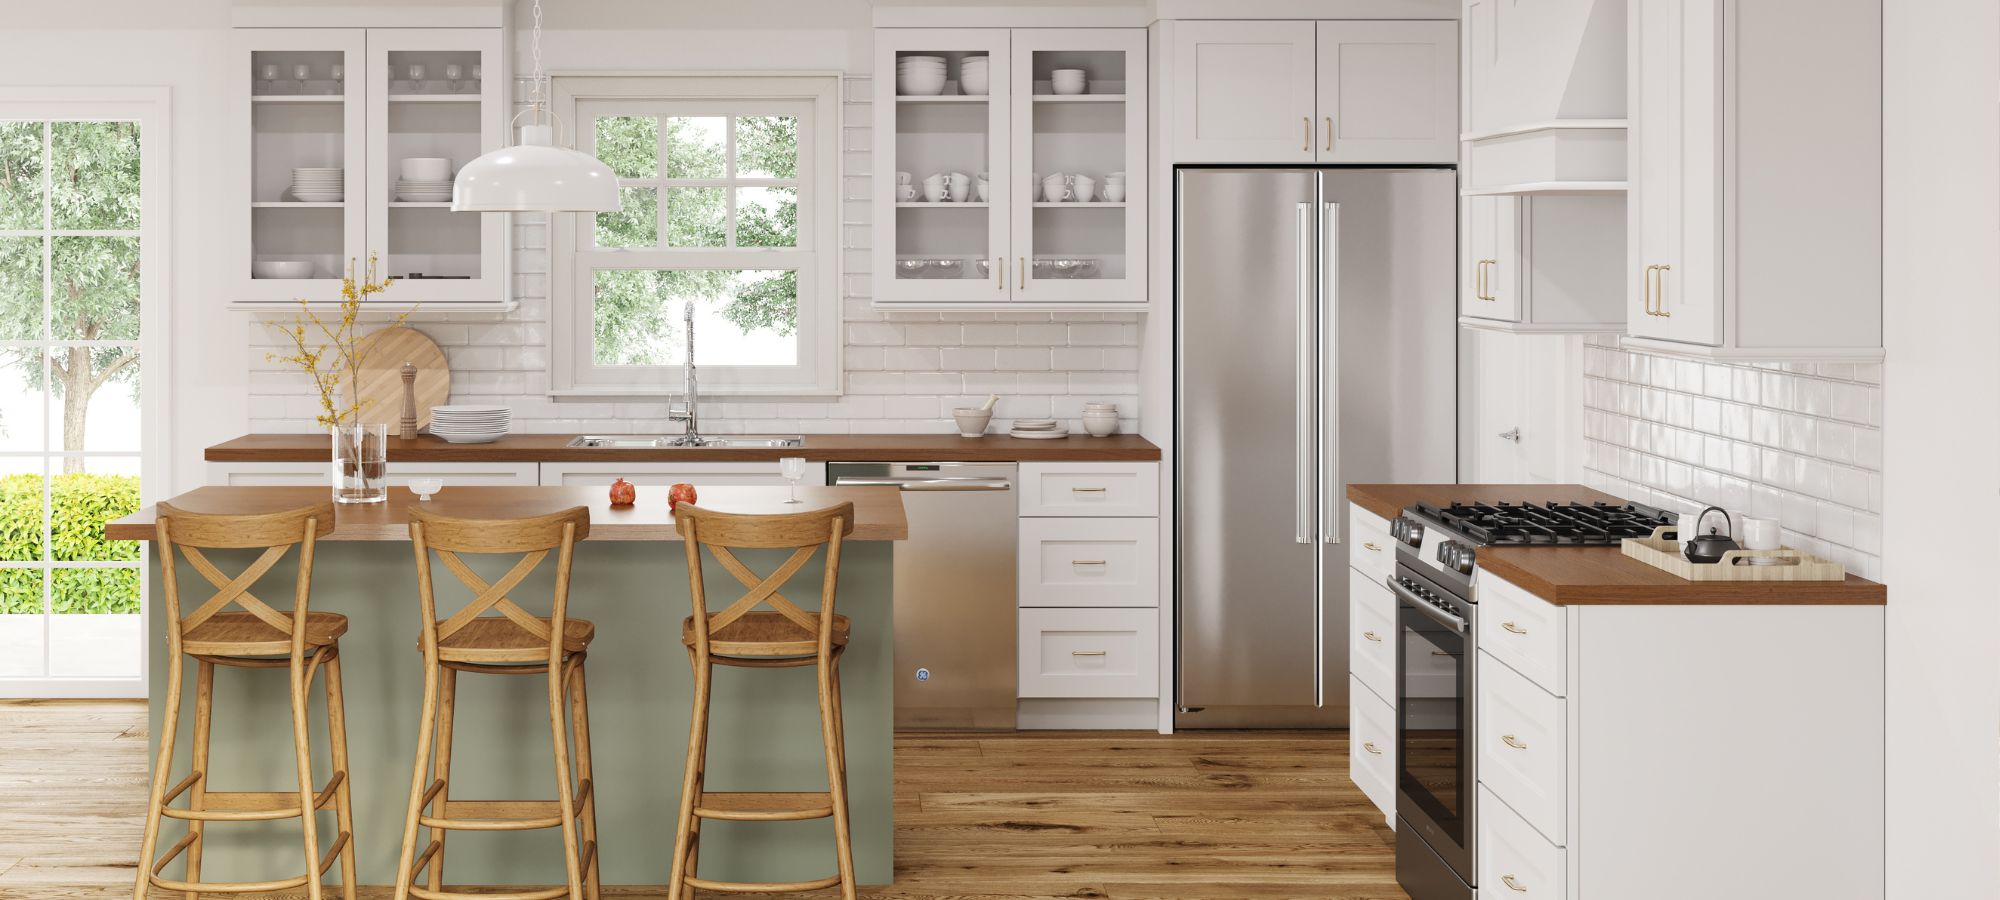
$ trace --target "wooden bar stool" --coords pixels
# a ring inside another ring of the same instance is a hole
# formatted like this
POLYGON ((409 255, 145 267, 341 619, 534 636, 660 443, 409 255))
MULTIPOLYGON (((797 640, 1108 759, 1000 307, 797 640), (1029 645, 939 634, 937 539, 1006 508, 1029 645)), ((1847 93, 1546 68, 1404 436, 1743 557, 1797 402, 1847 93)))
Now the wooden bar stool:
POLYGON ((853 504, 847 503, 817 511, 776 515, 746 515, 717 512, 682 503, 675 508, 677 528, 685 542, 694 614, 684 620, 683 637, 694 667, 696 691, 668 898, 694 897, 692 888, 738 893, 811 891, 839 884, 843 900, 854 900, 856 893, 848 815, 838 661, 849 639, 849 619, 833 614, 842 540, 853 531, 853 504), (703 790, 713 665, 760 668, 817 666, 819 710, 829 784, 828 792, 707 793, 703 790), (701 819, 764 821, 797 820, 832 817, 839 874, 816 881, 781 883, 736 883, 711 881, 695 877, 701 819), (705 544, 721 565, 751 590, 723 611, 708 613, 703 582, 700 546, 705 544), (803 611, 777 590, 804 566, 822 543, 827 549, 821 602, 818 612, 803 611), (771 576, 761 579, 730 552, 730 548, 797 548, 771 576), (752 611, 762 602, 775 611, 752 611))
POLYGON ((540 517, 488 520, 451 518, 410 507, 410 530, 415 549, 422 620, 419 648, 425 656, 425 694, 413 779, 398 865, 396 900, 414 896, 423 900, 598 900, 597 842, 584 670, 587 646, 594 636, 593 623, 566 615, 574 543, 589 536, 588 508, 578 507, 540 517), (456 677, 461 672, 508 675, 546 674, 548 712, 558 801, 454 800, 449 794, 456 677), (561 827, 567 885, 546 890, 508 893, 444 893, 443 866, 447 830, 511 831, 561 827), (551 616, 535 617, 507 597, 553 550, 558 550, 551 616), (437 618, 431 571, 431 551, 477 596, 461 610, 443 621, 437 618), (458 553, 523 555, 500 581, 489 585, 459 558, 458 553), (429 841, 416 860, 418 826, 428 828, 429 841), (426 887, 416 886, 416 878, 428 868, 426 887), (572 775, 570 740, 576 745, 572 775))
POLYGON ((142 842, 141 866, 134 888, 134 900, 145 900, 152 886, 186 893, 189 900, 204 892, 262 892, 304 887, 310 900, 322 898, 321 877, 338 857, 341 862, 342 896, 354 900, 356 880, 349 784, 337 639, 348 629, 346 616, 308 610, 315 542, 335 530, 334 505, 330 502, 311 507, 262 515, 208 515, 188 513, 159 503, 156 525, 168 622, 169 677, 163 725, 142 842), (216 792, 208 776, 215 666, 287 669, 297 789, 277 792, 216 792), (206 822, 271 820, 300 817, 306 873, 289 879, 253 883, 200 881, 206 822), (307 725, 307 697, 312 678, 323 667, 333 772, 323 789, 314 791, 307 725), (168 790, 182 696, 183 654, 198 661, 190 775, 168 790), (295 603, 291 611, 277 611, 248 591, 294 545, 300 545, 295 603), (219 591, 183 618, 174 555, 176 548, 219 591), (199 550, 263 548, 266 552, 233 580, 220 571, 199 550), (188 821, 188 833, 163 857, 153 862, 163 817, 188 821), (301 811, 325 810, 331 804, 335 812, 338 834, 322 858, 315 816, 301 811), (161 878, 158 873, 185 850, 184 881, 161 878), (186 809, 167 806, 184 793, 189 797, 186 809), (225 612, 232 603, 243 611, 225 612))

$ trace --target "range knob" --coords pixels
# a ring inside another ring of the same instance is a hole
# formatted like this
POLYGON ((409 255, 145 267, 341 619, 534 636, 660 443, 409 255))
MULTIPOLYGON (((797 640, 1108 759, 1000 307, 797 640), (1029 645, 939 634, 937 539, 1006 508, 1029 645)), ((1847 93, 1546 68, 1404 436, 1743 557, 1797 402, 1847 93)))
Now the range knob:
POLYGON ((1475 563, 1475 551, 1473 547, 1462 542, 1453 540, 1444 542, 1439 545, 1436 555, 1437 561, 1445 566, 1466 574, 1471 574, 1475 563))
POLYGON ((1424 525, 1406 516, 1400 516, 1390 522, 1391 537, 1412 547, 1421 547, 1424 534, 1424 525))

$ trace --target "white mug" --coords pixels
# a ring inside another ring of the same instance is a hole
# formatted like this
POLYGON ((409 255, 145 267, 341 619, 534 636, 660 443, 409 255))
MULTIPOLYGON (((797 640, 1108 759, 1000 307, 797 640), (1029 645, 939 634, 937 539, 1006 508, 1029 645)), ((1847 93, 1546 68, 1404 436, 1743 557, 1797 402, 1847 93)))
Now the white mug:
POLYGON ((1740 521, 1742 532, 1739 540, 1744 549, 1766 551, 1782 549, 1779 520, 1772 518, 1745 517, 1740 521))
POLYGON ((915 186, 906 183, 897 185, 897 198, 898 202, 914 202, 917 194, 915 186))
POLYGON ((1125 186, 1121 183, 1111 183, 1106 186, 1103 192, 1105 201, 1110 202, 1124 202, 1126 195, 1125 186))

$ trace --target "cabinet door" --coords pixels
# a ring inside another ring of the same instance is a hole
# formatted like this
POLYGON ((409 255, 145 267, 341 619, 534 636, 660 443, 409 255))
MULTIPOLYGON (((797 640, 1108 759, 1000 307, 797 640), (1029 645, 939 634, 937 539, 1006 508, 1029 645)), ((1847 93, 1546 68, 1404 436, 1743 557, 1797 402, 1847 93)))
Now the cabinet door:
POLYGON ((1147 80, 1146 33, 1138 29, 1018 29, 1012 32, 1012 192, 1009 196, 1014 264, 1007 297, 1018 302, 1145 301, 1147 80), (1087 80, 1083 93, 1055 93, 1052 71, 1082 69, 1087 80), (1068 182, 1051 195, 1047 180, 1059 176, 1068 182), (1114 172, 1122 179, 1114 188, 1108 179, 1114 172))
POLYGON ((1468 316, 1514 322, 1520 321, 1520 276, 1524 269, 1519 236, 1519 198, 1508 195, 1480 195, 1464 197, 1464 232, 1463 269, 1461 277, 1461 314, 1468 316))
POLYGON ((1007 29, 878 29, 876 33, 874 160, 874 294, 878 301, 995 303, 1010 299, 1015 274, 1005 269, 1012 260, 1008 200, 1017 189, 1012 180, 1010 40, 1007 29), (899 65, 929 63, 918 56, 945 60, 943 93, 905 93, 935 89, 917 72, 906 85, 898 76, 899 65), (965 77, 966 62, 986 59, 986 84, 965 77), (965 196, 950 196, 952 175, 965 175, 965 196), (926 179, 941 175, 934 201, 926 191, 926 179), (913 189, 907 197, 899 194, 900 176, 907 176, 913 189), (979 199, 978 178, 987 179, 986 200, 979 199))
POLYGON ((368 141, 366 177, 349 179, 349 203, 366 209, 369 253, 380 260, 381 274, 395 277, 394 302, 503 302, 507 298, 508 213, 453 213, 449 200, 404 199, 404 189, 415 192, 421 185, 403 185, 402 160, 414 158, 449 159, 449 178, 472 159, 501 147, 508 128, 507 79, 500 29, 369 29, 368 34, 368 141))
POLYGON ((1325 163, 1455 163, 1458 158, 1458 25, 1450 21, 1322 21, 1317 24, 1317 161, 1325 163))
POLYGON ((238 302, 338 301, 348 260, 366 258, 366 219, 362 200, 366 166, 365 100, 371 81, 363 29, 233 29, 230 73, 233 109, 232 189, 224 195, 234 206, 227 238, 232 265, 226 274, 238 302), (304 262, 312 268, 307 278, 255 278, 253 263, 304 262), (294 173, 298 168, 339 171, 339 179, 326 178, 331 172, 294 173), (331 193, 293 192, 297 188, 328 187, 331 193), (299 66, 305 66, 307 79, 295 78, 299 66), (341 79, 332 78, 335 65, 342 69, 341 79))
POLYGON ((1628 322, 1631 335, 1719 346, 1722 338, 1721 176, 1720 89, 1720 0, 1634 0, 1628 28, 1631 80, 1628 102, 1628 322))
POLYGON ((1297 21, 1185 21, 1174 24, 1174 160, 1180 162, 1269 163, 1308 163, 1316 160, 1313 120, 1315 109, 1315 33, 1310 23, 1297 21))

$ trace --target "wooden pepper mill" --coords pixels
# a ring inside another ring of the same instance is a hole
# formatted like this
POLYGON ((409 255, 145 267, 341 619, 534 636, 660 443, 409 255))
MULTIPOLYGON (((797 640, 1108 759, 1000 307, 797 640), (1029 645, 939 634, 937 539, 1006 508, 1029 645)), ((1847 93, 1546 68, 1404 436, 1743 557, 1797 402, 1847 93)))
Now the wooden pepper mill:
POLYGON ((410 362, 406 361, 399 371, 403 385, 403 399, 400 426, 400 437, 405 440, 415 440, 418 435, 417 415, 414 391, 414 382, 419 370, 410 362))

